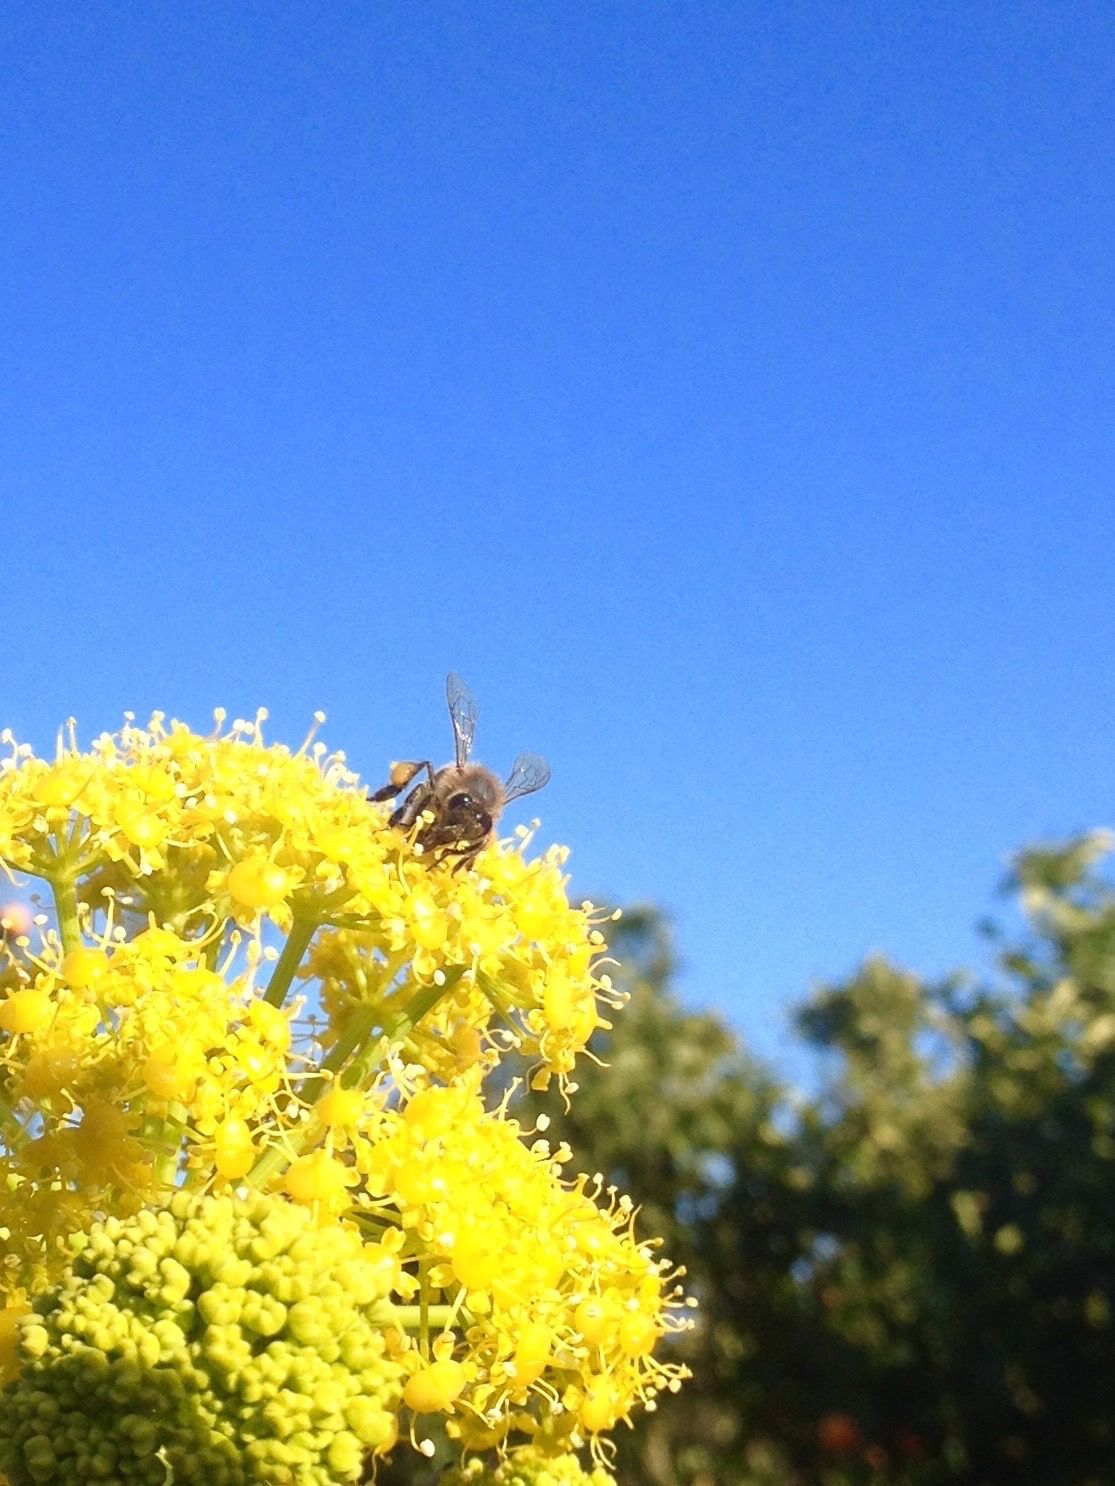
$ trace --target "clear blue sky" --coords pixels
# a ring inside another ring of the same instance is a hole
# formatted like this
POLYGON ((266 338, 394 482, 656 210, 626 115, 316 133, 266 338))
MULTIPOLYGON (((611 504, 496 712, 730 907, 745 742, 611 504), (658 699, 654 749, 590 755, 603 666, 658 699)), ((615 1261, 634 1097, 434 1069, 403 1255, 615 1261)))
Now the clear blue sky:
POLYGON ((786 1006, 877 947, 933 973, 970 957, 1007 854, 1022 841, 1112 821, 1115 625, 1115 14, 1109 4, 529 3, 9 3, 1 10, 0 507, 3 523, 4 721, 40 745, 75 711, 86 735, 156 706, 201 724, 214 706, 272 708, 274 733, 298 741, 315 707, 330 714, 326 736, 377 782, 386 759, 449 748, 443 674, 462 671, 482 701, 478 754, 501 767, 522 747, 546 753, 555 778, 538 803, 546 837, 571 844, 575 892, 659 901, 676 914, 687 999, 723 1009, 758 1051, 784 1059, 786 1006))

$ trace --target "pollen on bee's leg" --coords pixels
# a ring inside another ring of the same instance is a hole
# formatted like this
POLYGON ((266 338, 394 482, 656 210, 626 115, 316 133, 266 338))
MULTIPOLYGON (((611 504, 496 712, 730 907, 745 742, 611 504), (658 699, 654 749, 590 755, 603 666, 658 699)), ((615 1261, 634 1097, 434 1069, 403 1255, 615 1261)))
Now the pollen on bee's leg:
POLYGON ((389 778, 392 785, 401 788, 408 784, 420 770, 423 765, 413 762, 392 762, 389 773, 389 778))

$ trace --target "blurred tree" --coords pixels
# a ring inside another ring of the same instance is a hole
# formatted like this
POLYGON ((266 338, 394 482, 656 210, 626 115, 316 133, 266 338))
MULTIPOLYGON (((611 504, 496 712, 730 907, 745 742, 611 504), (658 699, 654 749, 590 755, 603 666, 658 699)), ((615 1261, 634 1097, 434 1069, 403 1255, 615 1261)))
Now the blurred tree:
MULTIPOLYGON (((800 1029, 825 1058, 823 1086, 802 1115, 796 1139, 814 1152, 818 1233, 812 1262, 797 1275, 824 1302, 825 1324, 854 1350, 856 1367, 825 1380, 817 1395, 822 1418, 846 1417, 857 1439, 837 1477, 796 1451, 806 1479, 1094 1486, 1113 1479, 1115 1351, 1111 1306, 1115 1261, 1112 1189, 1115 1163, 1115 890, 1100 866, 1110 838, 1098 835, 1020 855, 1010 885, 1024 913, 1021 930, 997 935, 999 974, 991 986, 973 986, 959 978, 931 988, 879 960, 839 985, 822 989, 799 1017, 800 1029)), ((745 1223, 747 1150, 737 1147, 732 1160, 741 1177, 729 1200, 737 1223, 745 1223)), ((817 1442, 823 1458, 826 1432, 818 1425, 817 1442)))

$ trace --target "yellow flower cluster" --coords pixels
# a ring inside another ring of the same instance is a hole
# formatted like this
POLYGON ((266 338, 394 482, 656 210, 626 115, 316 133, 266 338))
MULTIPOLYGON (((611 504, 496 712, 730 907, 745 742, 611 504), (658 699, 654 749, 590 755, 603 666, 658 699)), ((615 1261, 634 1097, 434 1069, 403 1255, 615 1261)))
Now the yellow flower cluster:
POLYGON ((288 1171, 287 1180, 316 1163, 315 1175, 370 1232, 392 1234, 395 1254, 417 1276, 396 1289, 445 1317, 437 1357, 416 1369, 405 1396, 417 1413, 444 1409, 452 1401, 460 1407, 452 1432, 473 1448, 501 1441, 509 1428, 555 1432, 583 1437, 606 1431, 663 1388, 674 1386, 680 1370, 657 1362, 651 1354, 665 1331, 681 1328, 679 1297, 650 1245, 635 1241, 630 1202, 611 1194, 603 1206, 581 1178, 564 1182, 560 1172, 569 1155, 538 1136, 529 1143, 504 1107, 488 1112, 478 1091, 466 1083, 421 1088, 397 1107, 379 1097, 336 1088, 327 1097, 328 1138, 313 1155, 301 1157, 288 1171))
POLYGON ((246 1175, 258 1155, 250 1128, 281 1127, 279 1096, 289 1097, 292 1032, 288 1012, 249 994, 242 976, 227 978, 207 966, 197 944, 155 925, 127 940, 62 952, 51 938, 40 955, 12 961, 5 975, 7 995, 0 1005, 0 1072, 4 1103, 20 1117, 8 1130, 2 1162, 7 1181, 0 1191, 0 1225, 10 1232, 0 1294, 34 1287, 59 1255, 55 1242, 100 1211, 128 1212, 175 1183, 183 1169, 233 1179, 246 1175))
POLYGON ((454 992, 423 1025, 419 1042, 424 1062, 444 1074, 482 1058, 490 1025, 512 1026, 523 1050, 538 1059, 538 1082, 555 1073, 565 1078, 613 999, 607 977, 596 978, 591 968, 603 942, 590 905, 572 907, 566 897, 560 848, 528 862, 520 851, 493 843, 466 874, 425 862, 399 832, 385 829, 383 809, 370 802, 341 756, 307 745, 297 753, 262 742, 261 717, 204 738, 155 714, 146 730, 127 725, 119 734, 101 736, 87 755, 65 747, 51 764, 16 746, 0 766, 0 864, 47 880, 54 890, 64 947, 78 945, 78 910, 96 927, 111 906, 120 925, 155 923, 208 942, 210 960, 234 925, 263 942, 273 928, 291 935, 280 996, 319 926, 342 926, 315 944, 305 974, 321 978, 332 1038, 342 1039, 355 1009, 391 1015, 418 990, 451 976, 454 992))
POLYGON ((13 743, 0 766, 0 864, 15 883, 28 876, 50 891, 33 933, 0 932, 0 1300, 0 1351, 20 1312, 61 1272, 74 1240, 100 1217, 165 1206, 174 1190, 254 1188, 310 1209, 316 1223, 351 1228, 393 1293, 400 1328, 393 1344, 406 1378, 400 1434, 418 1444, 425 1416, 441 1413, 465 1449, 504 1448, 518 1435, 550 1455, 593 1441, 681 1375, 652 1356, 659 1339, 685 1322, 667 1266, 633 1235, 630 1202, 561 1175, 569 1153, 518 1127, 504 1099, 487 1108, 483 1083, 505 1049, 527 1055, 539 1086, 555 1075, 568 1088, 576 1057, 618 999, 596 967, 603 941, 592 906, 568 903, 559 848, 529 859, 529 836, 487 844, 466 871, 428 859, 367 795, 342 758, 309 739, 298 752, 263 742, 261 716, 202 736, 159 715, 79 750, 71 732, 50 762, 13 743))

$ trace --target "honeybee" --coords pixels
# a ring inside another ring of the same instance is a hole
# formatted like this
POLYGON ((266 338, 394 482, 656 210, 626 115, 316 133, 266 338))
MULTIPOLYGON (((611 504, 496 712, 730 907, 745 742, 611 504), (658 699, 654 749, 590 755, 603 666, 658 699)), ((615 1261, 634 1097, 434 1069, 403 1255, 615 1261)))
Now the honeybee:
POLYGON ((388 783, 370 796, 377 803, 396 798, 425 770, 426 777, 417 782, 391 816, 388 824, 408 831, 417 824, 414 840, 434 861, 455 857, 454 871, 468 868, 492 835, 499 816, 509 802, 542 788, 550 778, 550 768, 543 758, 529 752, 518 755, 505 782, 482 764, 469 761, 479 708, 467 684, 455 673, 448 674, 446 693, 455 742, 455 761, 436 770, 428 760, 393 763, 388 783), (419 820, 425 813, 433 819, 419 820))

